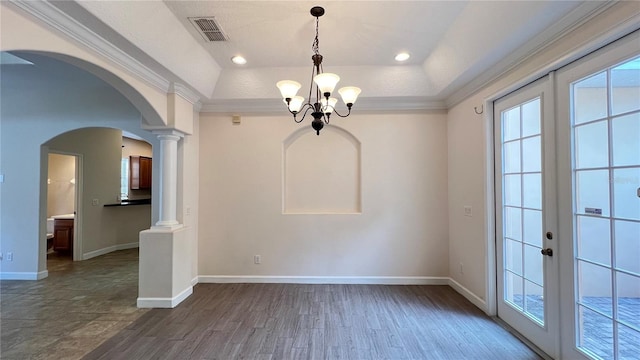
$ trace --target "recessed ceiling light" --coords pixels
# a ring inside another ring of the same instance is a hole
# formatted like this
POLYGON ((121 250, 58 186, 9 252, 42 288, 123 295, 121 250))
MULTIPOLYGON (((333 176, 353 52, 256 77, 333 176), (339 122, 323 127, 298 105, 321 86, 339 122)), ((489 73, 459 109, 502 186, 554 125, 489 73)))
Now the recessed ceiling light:
POLYGON ((231 61, 236 64, 241 65, 243 65, 247 63, 247 60, 243 57, 238 55, 231 58, 231 61))
POLYGON ((411 57, 410 56, 408 53, 404 52, 401 53, 400 53, 395 56, 395 60, 399 62, 402 62, 407 60, 411 57))

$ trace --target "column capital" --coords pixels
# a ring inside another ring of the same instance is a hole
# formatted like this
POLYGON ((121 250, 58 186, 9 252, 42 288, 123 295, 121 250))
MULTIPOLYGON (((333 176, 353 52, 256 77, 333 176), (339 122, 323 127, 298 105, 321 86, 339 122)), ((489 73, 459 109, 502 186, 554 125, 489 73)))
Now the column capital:
POLYGON ((186 135, 182 132, 174 129, 164 129, 162 130, 153 130, 152 133, 162 140, 162 139, 178 141, 186 135))

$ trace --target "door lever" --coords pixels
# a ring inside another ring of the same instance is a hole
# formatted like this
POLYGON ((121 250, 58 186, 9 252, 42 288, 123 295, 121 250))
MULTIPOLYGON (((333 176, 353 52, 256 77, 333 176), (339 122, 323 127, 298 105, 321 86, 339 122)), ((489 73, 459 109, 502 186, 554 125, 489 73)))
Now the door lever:
POLYGON ((545 248, 547 249, 542 249, 541 252, 542 255, 551 256, 549 257, 553 256, 553 250, 550 248, 545 248))

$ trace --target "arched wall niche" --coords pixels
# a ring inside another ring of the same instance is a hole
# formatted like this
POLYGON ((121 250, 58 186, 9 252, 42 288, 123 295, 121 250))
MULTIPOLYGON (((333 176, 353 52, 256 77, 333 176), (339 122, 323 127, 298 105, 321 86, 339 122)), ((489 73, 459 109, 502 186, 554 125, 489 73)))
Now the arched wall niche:
POLYGON ((361 201, 361 143, 351 132, 339 127, 331 125, 325 127, 319 136, 309 127, 300 128, 287 137, 283 142, 283 171, 282 180, 283 214, 360 214, 362 210, 361 201))

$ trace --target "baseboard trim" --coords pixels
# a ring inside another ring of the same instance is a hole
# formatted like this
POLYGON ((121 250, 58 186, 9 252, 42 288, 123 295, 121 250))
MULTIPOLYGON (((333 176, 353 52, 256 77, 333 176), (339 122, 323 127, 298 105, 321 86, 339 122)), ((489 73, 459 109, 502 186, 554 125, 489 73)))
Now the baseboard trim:
POLYGON ((199 283, 199 279, 197 275, 196 277, 194 277, 191 281, 192 286, 194 286, 198 284, 199 283))
POLYGON ((379 277, 373 276, 366 276, 362 277, 356 276, 332 276, 328 277, 322 276, 237 276, 215 275, 201 275, 197 277, 199 283, 282 283, 305 284, 368 284, 391 285, 449 285, 449 278, 445 277, 401 277, 383 276, 379 277))
POLYGON ((40 280, 48 277, 48 270, 37 272, 0 272, 0 280, 40 280))
POLYGON ((83 254, 82 260, 86 260, 103 255, 107 254, 111 252, 139 247, 139 242, 134 242, 132 243, 122 244, 111 246, 101 249, 93 251, 83 254))
POLYGON ((193 287, 189 286, 179 294, 172 298, 142 298, 140 296, 137 300, 137 308, 174 308, 183 301, 189 296, 193 293, 193 287))
POLYGON ((488 313, 488 309, 486 301, 482 299, 469 290, 465 287, 453 279, 448 277, 448 285, 451 287, 457 292, 463 296, 473 304, 479 308, 486 313, 488 313))

